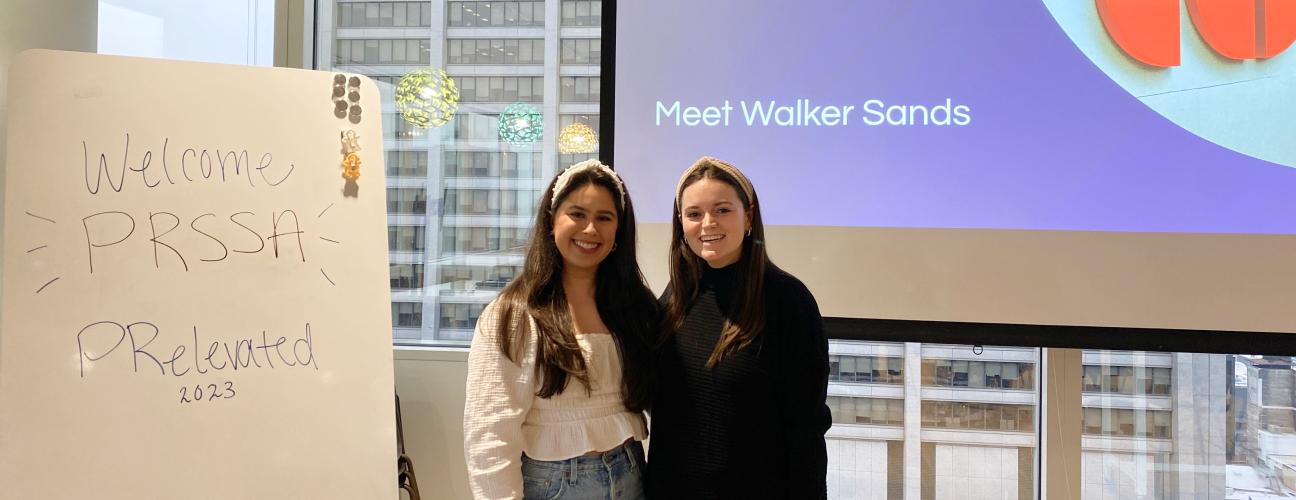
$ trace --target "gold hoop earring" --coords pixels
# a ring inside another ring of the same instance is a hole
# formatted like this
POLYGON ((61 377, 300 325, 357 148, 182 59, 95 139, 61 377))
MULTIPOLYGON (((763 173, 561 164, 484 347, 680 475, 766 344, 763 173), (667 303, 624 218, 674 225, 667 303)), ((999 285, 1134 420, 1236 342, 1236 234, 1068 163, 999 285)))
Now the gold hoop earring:
POLYGON ((752 232, 752 228, 750 227, 749 227, 746 232, 746 235, 749 236, 750 236, 752 232))
POLYGON ((617 245, 614 241, 614 243, 610 251, 615 251, 617 249, 617 245))

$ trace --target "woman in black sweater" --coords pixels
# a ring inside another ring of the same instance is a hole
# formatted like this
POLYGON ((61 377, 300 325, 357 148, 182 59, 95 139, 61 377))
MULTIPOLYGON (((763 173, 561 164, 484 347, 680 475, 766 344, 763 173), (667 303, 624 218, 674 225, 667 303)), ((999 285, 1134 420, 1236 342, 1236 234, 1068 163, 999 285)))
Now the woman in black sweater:
POLYGON ((649 499, 822 499, 826 497, 826 449, 824 436, 832 421, 825 402, 828 374, 827 343, 822 320, 812 294, 799 280, 776 267, 766 256, 759 205, 752 184, 734 166, 713 158, 702 158, 685 172, 677 189, 670 260, 671 284, 661 299, 665 313, 658 354, 659 392, 651 412, 648 487, 649 499))

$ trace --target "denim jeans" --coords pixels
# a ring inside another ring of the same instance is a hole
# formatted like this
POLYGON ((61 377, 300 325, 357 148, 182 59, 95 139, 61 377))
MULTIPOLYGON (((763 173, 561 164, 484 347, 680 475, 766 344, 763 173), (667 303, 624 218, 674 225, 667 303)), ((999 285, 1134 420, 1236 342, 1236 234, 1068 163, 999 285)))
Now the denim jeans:
POLYGON ((642 444, 638 441, 633 441, 601 454, 581 456, 561 461, 538 461, 522 455, 522 471, 524 486, 524 500, 641 500, 645 499, 644 488, 645 459, 642 444))

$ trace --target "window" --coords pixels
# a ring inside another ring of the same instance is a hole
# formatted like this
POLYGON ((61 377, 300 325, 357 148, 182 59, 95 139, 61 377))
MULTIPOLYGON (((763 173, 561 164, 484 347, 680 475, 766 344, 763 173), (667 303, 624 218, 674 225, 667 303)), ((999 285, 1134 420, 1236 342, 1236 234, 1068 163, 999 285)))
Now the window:
POLYGON ((499 141, 498 121, 499 114, 492 114, 458 113, 452 119, 451 123, 446 126, 446 132, 454 139, 468 141, 499 141))
POLYGON ((602 22, 602 2, 579 0, 566 7, 563 0, 466 1, 322 0, 317 9, 319 71, 367 74, 378 85, 381 109, 365 109, 366 119, 381 120, 383 137, 362 138, 363 145, 383 141, 387 156, 364 161, 369 166, 385 159, 390 219, 388 231, 391 261, 399 266, 391 301, 407 305, 403 317, 394 309, 393 339, 399 343, 466 346, 481 308, 516 276, 515 270, 521 266, 538 199, 557 168, 595 157, 598 153, 562 155, 547 139, 558 136, 562 126, 580 121, 599 131, 599 101, 601 95, 599 26, 602 22), (449 72, 459 92, 459 108, 450 123, 426 130, 408 123, 396 110, 394 93, 405 73, 430 65, 449 72), (516 146, 500 139, 498 116, 508 104, 526 103, 542 113, 546 126, 540 141, 516 146), (572 69, 566 90, 560 73, 545 81, 544 63, 562 63, 562 36, 546 44, 545 30, 562 26, 594 28, 569 30, 570 61, 588 67, 572 69), (576 105, 567 116, 556 112, 562 102, 576 105), (415 274, 414 263, 422 265, 422 279, 415 274), (420 321, 423 311, 435 320, 420 321))
POLYGON ((405 120, 400 113, 390 112, 392 113, 382 113, 384 138, 389 139, 414 139, 426 135, 427 131, 412 124, 405 120))
POLYGON ((843 424, 870 424, 902 426, 904 418, 904 400, 855 397, 843 397, 829 396, 826 402, 831 412, 833 422, 843 424))
POLYGON ((494 227, 463 227, 445 226, 442 232, 442 252, 448 254, 496 251, 520 254, 524 253, 527 239, 530 235, 530 230, 526 228, 494 227))
POLYGON ((602 17, 602 0, 562 0, 562 26, 601 26, 602 17))
POLYGON ((393 214, 425 214, 427 210, 427 205, 426 190, 421 188, 387 188, 387 195, 388 213, 393 214))
POLYGON ((452 64, 491 64, 495 65, 514 64, 544 64, 544 39, 453 39, 447 41, 447 63, 452 64))
POLYGON ((492 151, 446 151, 444 161, 446 177, 481 177, 515 179, 539 179, 541 172, 541 154, 537 152, 516 153, 492 151))
POLYGON ((1026 405, 949 401, 923 400, 921 404, 922 427, 954 429, 975 429, 1005 431, 1034 432, 1034 407, 1026 405))
POLYGON ((1170 368, 1096 365, 1085 365, 1083 368, 1084 392, 1132 394, 1170 395, 1170 380, 1171 372, 1170 368))
POLYGON ((561 42, 561 62, 564 64, 601 64, 601 39, 563 39, 561 42))
POLYGON ((922 385, 955 387, 1010 389, 1034 389, 1034 363, 1026 363, 939 359, 923 359, 922 364, 922 385))
POLYGON ((392 320, 393 326, 400 327, 422 327, 422 302, 392 302, 392 320))
POLYGON ((390 264, 391 286, 392 289, 418 289, 423 287, 423 272, 424 268, 423 264, 390 264))
POLYGON ((561 114, 559 123, 560 129, 565 127, 574 123, 581 123, 590 126, 597 135, 600 131, 600 117, 596 114, 561 114))
POLYGON ((387 150, 386 168, 388 176, 407 177, 426 177, 428 165, 428 151, 424 150, 415 151, 405 150, 387 150))
POLYGON ((1083 430, 1084 434, 1131 437, 1154 438, 1171 438, 1170 424, 1171 420, 1171 411, 1115 408, 1099 408, 1087 407, 1082 410, 1083 430))
POLYGON ((525 27, 532 26, 537 27, 544 26, 544 4, 542 0, 532 1, 448 2, 448 27, 525 27))
POLYGON ((460 91, 460 102, 532 102, 537 103, 542 102, 544 93, 543 88, 543 77, 507 77, 503 76, 487 77, 462 76, 453 78, 460 91))
POLYGON ((392 65, 411 65, 428 64, 430 57, 430 45, 428 40, 424 39, 340 39, 336 41, 335 64, 392 65))
POLYGON ((530 189, 474 189, 447 189, 444 194, 445 204, 444 213, 448 215, 528 215, 533 214, 532 210, 538 202, 542 192, 530 189))
POLYGON ((448 265, 441 268, 440 290, 467 291, 498 292, 504 289, 521 271, 522 267, 518 265, 492 266, 448 265))
POLYGON ((599 153, 585 153, 583 154, 562 154, 558 155, 558 164, 560 169, 574 164, 591 159, 599 159, 599 153))
POLYGON ((902 374, 903 358, 892 357, 829 355, 830 381, 837 382, 903 384, 902 374))
POLYGON ((561 100, 565 102, 599 102, 601 95, 601 77, 593 76, 566 76, 561 79, 562 86, 561 89, 561 100))
POLYGON ((428 2, 358 2, 346 3, 338 2, 337 7, 337 27, 431 27, 431 13, 428 2))
POLYGON ((413 251, 420 252, 424 250, 424 234, 425 228, 422 226, 389 226, 389 251, 413 251))
POLYGON ((445 328, 470 329, 474 328, 481 313, 485 305, 476 303, 446 303, 441 305, 440 327, 445 328))

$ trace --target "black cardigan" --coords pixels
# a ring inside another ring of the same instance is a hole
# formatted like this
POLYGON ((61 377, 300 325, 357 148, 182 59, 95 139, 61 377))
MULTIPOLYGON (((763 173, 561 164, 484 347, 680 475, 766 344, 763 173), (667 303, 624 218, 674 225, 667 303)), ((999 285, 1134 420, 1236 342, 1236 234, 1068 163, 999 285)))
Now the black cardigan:
MULTIPOLYGON (((825 399, 829 371, 827 340, 815 298, 798 279, 770 265, 765 274, 764 293, 767 321, 764 329, 749 346, 726 355, 712 370, 704 367, 719 339, 725 312, 732 310, 738 265, 718 269, 705 268, 697 299, 680 327, 658 352, 659 388, 652 408, 647 493, 650 500, 687 499, 826 499, 826 448, 824 436, 832 421, 825 399)), ((672 292, 668 289, 662 299, 664 303, 672 292)))

